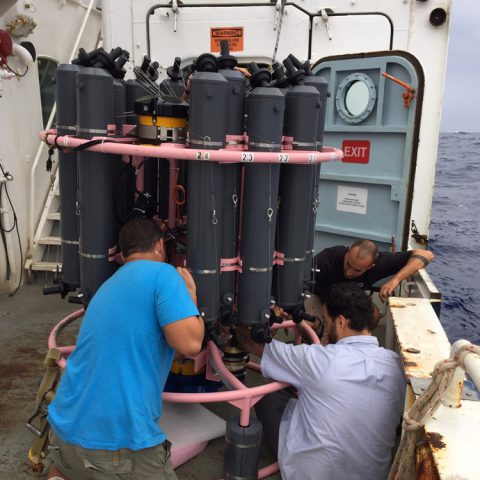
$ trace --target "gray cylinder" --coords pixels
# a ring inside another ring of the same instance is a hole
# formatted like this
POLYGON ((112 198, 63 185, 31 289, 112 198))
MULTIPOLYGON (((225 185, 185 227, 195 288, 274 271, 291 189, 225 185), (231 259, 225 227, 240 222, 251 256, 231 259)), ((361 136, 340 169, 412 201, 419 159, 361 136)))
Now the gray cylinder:
MULTIPOLYGON (((232 258, 237 256, 238 250, 238 228, 239 206, 240 184, 240 164, 222 165, 224 182, 224 198, 223 202, 224 206, 221 254, 221 258, 232 258)), ((228 80, 227 101, 228 109, 227 113, 226 132, 227 135, 243 135, 244 131, 245 99, 245 79, 242 73, 234 70, 226 69, 218 70, 228 80)), ((220 298, 223 299, 227 295, 232 297, 235 292, 235 272, 222 272, 220 278, 220 298)))
POLYGON ((147 158, 143 164, 144 176, 144 184, 143 193, 149 195, 153 204, 151 211, 162 219, 168 219, 169 187, 169 163, 167 159, 147 158))
MULTIPOLYGON (((85 150, 78 153, 79 199, 80 221, 80 261, 81 281, 84 303, 88 303, 102 283, 114 272, 114 263, 109 261, 109 250, 116 245, 114 217, 114 173, 115 157, 85 150)), ((77 74, 77 107, 79 130, 79 137, 86 139, 107 134, 107 124, 114 124, 114 94, 112 77, 102 69, 92 68, 84 68, 77 74)))
POLYGON ((285 108, 285 98, 282 92, 278 88, 258 87, 247 97, 247 116, 248 149, 254 151, 280 151, 282 144, 284 114, 285 108))
MULTIPOLYGON (((303 304, 303 296, 305 261, 305 256, 308 240, 310 214, 312 205, 315 169, 313 165, 295 165, 282 165, 280 187, 280 203, 277 230, 277 249, 284 254, 284 265, 275 268, 274 281, 274 295, 277 302, 282 308, 288 308, 303 304)), ((319 94, 313 86, 296 85, 289 89, 286 94, 285 135, 293 137, 293 150, 316 150, 316 142, 318 110, 320 106, 319 94)))
POLYGON ((227 102, 228 106, 226 124, 226 131, 227 135, 242 135, 244 131, 245 98, 246 84, 244 75, 240 71, 225 69, 219 71, 228 82, 227 97, 227 102))
POLYGON ((317 163, 314 167, 313 186, 312 196, 309 211, 307 245, 305 255, 304 282, 304 289, 311 290, 312 286, 310 283, 313 277, 313 271, 312 273, 313 264, 315 237, 316 215, 318 207, 318 188, 320 171, 321 165, 317 163))
MULTIPOLYGON (((187 207, 188 226, 187 231, 187 263, 197 286, 197 295, 199 308, 208 330, 211 332, 219 317, 219 298, 220 258, 223 222, 223 187, 222 168, 218 163, 198 160, 190 163, 188 172, 187 207)), ((223 148, 226 131, 226 100, 228 83, 221 74, 210 72, 198 72, 192 76, 190 91, 189 148, 206 150, 223 148)))
POLYGON ((182 97, 185 88, 184 79, 183 73, 181 69, 181 57, 175 57, 174 62, 172 66, 168 67, 166 72, 169 77, 161 82, 160 87, 160 92, 164 95, 182 97))
MULTIPOLYGON (((241 246, 243 265, 239 280, 238 314, 240 323, 250 326, 266 322, 265 312, 269 312, 271 297, 272 273, 280 166, 275 164, 245 165, 241 246)), ((276 88, 259 87, 254 90, 247 99, 247 130, 250 151, 279 151, 281 146, 285 105, 285 96, 276 88)))
POLYGON ((116 130, 116 134, 121 135, 122 133, 122 126, 126 123, 126 119, 125 114, 127 110, 126 107, 126 84, 124 80, 118 79, 113 79, 114 95, 114 111, 116 130))
POLYGON ((303 82, 305 86, 312 86, 316 88, 320 96, 320 108, 318 109, 317 124, 317 132, 316 136, 317 146, 316 150, 321 150, 323 146, 324 136, 324 128, 326 111, 328 88, 328 83, 324 77, 313 75, 309 75, 304 78, 303 82))
POLYGON ((262 434, 262 425, 260 421, 254 417, 250 417, 250 424, 247 428, 239 425, 239 417, 230 417, 227 421, 225 442, 224 462, 223 475, 225 480, 254 480, 258 479, 258 473, 262 434))
MULTIPOLYGON (((316 164, 315 167, 314 179, 315 177, 315 190, 312 194, 308 232, 307 249, 306 247, 304 278, 306 288, 312 288, 308 284, 312 278, 312 263, 314 254, 315 232, 316 216, 318 192, 318 186, 320 171, 320 164, 316 164)), ((326 104, 328 92, 328 81, 323 77, 314 75, 310 75, 304 78, 304 85, 309 85, 315 87, 319 93, 320 97, 320 107, 318 111, 317 122, 317 133, 316 137, 317 145, 317 150, 322 150, 324 143, 324 134, 326 110, 326 104)))
MULTIPOLYGON (((131 79, 126 81, 126 112, 133 112, 134 110, 135 101, 140 98, 145 96, 148 94, 138 81, 133 79, 131 79)), ((127 124, 136 125, 137 123, 137 115, 132 113, 132 114, 125 117, 125 121, 127 124)))
MULTIPOLYGON (((128 81, 114 79, 114 99, 115 121, 117 134, 122 135, 122 128, 124 124, 130 124, 135 125, 137 122, 137 115, 127 115, 127 112, 133 112, 136 99, 144 96, 146 92, 140 85, 137 80, 126 80, 128 81)), ((135 183, 135 177, 134 168, 126 164, 119 155, 117 158, 117 168, 118 170, 115 188, 115 199, 116 219, 123 223, 125 222, 134 205, 135 183)))
MULTIPOLYGON (((58 148, 59 173, 61 233, 62 249, 61 247, 63 280, 69 287, 76 288, 80 286, 80 268, 78 248, 79 240, 79 221, 76 209, 77 195, 77 156, 76 152, 66 153, 58 148)), ((75 135, 77 122, 76 91, 76 77, 81 67, 69 64, 61 64, 56 71, 56 95, 57 113, 56 118, 58 135, 75 135)))
POLYGON ((168 78, 161 82, 160 86, 160 90, 161 94, 171 96, 182 97, 183 93, 184 93, 185 87, 184 83, 181 79, 177 80, 172 79, 168 78))
POLYGON ((224 76, 217 72, 197 72, 191 77, 190 92, 189 133, 189 148, 214 149, 224 148, 225 143, 227 112, 227 93, 228 83, 224 76))
MULTIPOLYGON (((133 193, 129 187, 128 178, 124 170, 129 167, 122 159, 122 155, 115 155, 112 164, 113 169, 112 174, 114 177, 114 193, 115 213, 114 217, 115 225, 115 237, 117 239, 124 220, 128 211, 128 207, 134 200, 133 193)), ((125 111, 126 113, 126 81, 119 79, 113 79, 114 99, 114 115, 115 131, 116 135, 122 135, 123 126, 126 122, 125 111)))

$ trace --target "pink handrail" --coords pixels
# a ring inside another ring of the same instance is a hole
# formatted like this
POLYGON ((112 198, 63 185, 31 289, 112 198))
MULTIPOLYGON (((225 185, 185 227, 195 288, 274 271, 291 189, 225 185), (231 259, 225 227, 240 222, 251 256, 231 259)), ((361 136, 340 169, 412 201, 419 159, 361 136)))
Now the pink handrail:
POLYGON ((63 319, 59 323, 55 325, 50 334, 48 340, 48 348, 50 349, 54 348, 60 350, 61 354, 60 358, 56 362, 59 367, 63 369, 66 367, 66 353, 70 353, 74 350, 75 346, 67 346, 61 347, 57 346, 57 338, 61 331, 68 325, 77 319, 83 316, 85 312, 84 308, 74 312, 63 319))
MULTIPOLYGON (((220 163, 265 163, 314 164, 329 161, 341 160, 343 156, 342 150, 331 147, 323 147, 322 151, 304 151, 284 150, 280 152, 257 152, 222 149, 218 150, 209 150, 207 142, 204 149, 191 149, 182 144, 164 143, 158 146, 123 143, 127 141, 131 142, 131 139, 99 136, 90 140, 105 140, 101 143, 87 148, 87 150, 103 153, 182 160, 212 161, 220 163)), ((58 136, 55 129, 40 132, 40 138, 51 145, 55 143, 65 149, 78 147, 90 141, 72 136, 58 136)))
MULTIPOLYGON (((213 342, 209 341, 207 345, 208 358, 213 362, 221 377, 231 386, 236 389, 223 392, 195 393, 186 393, 164 392, 162 396, 164 401, 176 403, 212 403, 225 401, 240 409, 240 424, 246 428, 249 424, 250 410, 264 395, 286 388, 288 384, 274 381, 264 385, 249 388, 234 376, 224 365, 220 351, 213 342)), ((85 309, 80 309, 67 316, 54 326, 48 338, 48 348, 60 350, 60 357, 56 362, 59 367, 63 369, 66 367, 66 357, 74 350, 75 346, 57 346, 57 339, 61 331, 72 322, 84 315, 85 309)), ((258 478, 263 479, 277 472, 279 468, 278 463, 276 462, 259 470, 258 478)), ((276 330, 282 328, 294 328, 295 324, 291 321, 286 321, 281 324, 274 324, 271 329, 276 330)), ((313 343, 318 344, 320 342, 314 331, 305 323, 305 328, 313 343)), ((248 367, 260 370, 259 366, 249 361, 248 367)), ((296 341, 300 340, 297 334, 296 341)))

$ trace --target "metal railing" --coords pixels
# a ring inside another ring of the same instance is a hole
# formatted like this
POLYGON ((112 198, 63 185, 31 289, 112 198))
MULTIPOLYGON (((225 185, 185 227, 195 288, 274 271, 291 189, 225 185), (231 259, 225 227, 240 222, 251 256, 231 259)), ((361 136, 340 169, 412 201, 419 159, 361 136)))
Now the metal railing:
MULTIPOLYGON (((35 177, 36 179, 36 171, 46 145, 43 141, 41 141, 37 150, 30 173, 30 195, 29 218, 29 226, 28 230, 30 251, 34 248, 35 244, 36 221, 35 208, 36 186, 35 177)), ((88 20, 93 7, 95 3, 95 0, 90 0, 81 25, 72 49, 67 63, 70 63, 75 57, 88 20)), ((47 129, 50 129, 56 114, 56 102, 54 104, 46 126, 47 129)), ((56 175, 56 165, 52 171, 52 175, 56 175)))

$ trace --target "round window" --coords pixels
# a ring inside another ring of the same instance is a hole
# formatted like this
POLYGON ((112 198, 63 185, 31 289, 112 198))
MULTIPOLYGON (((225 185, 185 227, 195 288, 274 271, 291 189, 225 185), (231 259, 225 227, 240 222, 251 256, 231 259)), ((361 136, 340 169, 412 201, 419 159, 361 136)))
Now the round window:
POLYGON ((345 97, 345 105, 348 112, 353 116, 359 116, 365 111, 368 106, 370 96, 369 95, 369 90, 366 84, 362 81, 356 81, 351 84, 346 92, 345 97))
POLYGON ((359 123, 366 119, 373 110, 376 99, 376 89, 370 77, 362 73, 356 73, 348 76, 341 82, 337 90, 336 99, 336 108, 339 115, 347 122, 353 124, 359 123))

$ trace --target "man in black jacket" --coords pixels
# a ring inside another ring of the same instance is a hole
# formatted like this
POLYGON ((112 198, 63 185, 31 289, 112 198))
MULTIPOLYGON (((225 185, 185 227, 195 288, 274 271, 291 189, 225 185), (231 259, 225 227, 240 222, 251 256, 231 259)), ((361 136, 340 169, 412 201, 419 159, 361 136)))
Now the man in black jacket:
POLYGON ((364 289, 371 289, 376 282, 387 277, 391 277, 379 289, 380 298, 384 301, 392 294, 394 290, 402 281, 430 263, 434 257, 433 253, 427 250, 415 249, 409 251, 393 253, 385 252, 379 252, 377 246, 372 240, 361 239, 354 242, 350 247, 336 246, 324 249, 314 257, 313 265, 315 270, 315 282, 313 290, 320 298, 324 297, 326 290, 332 285, 347 282, 354 282, 364 289))

